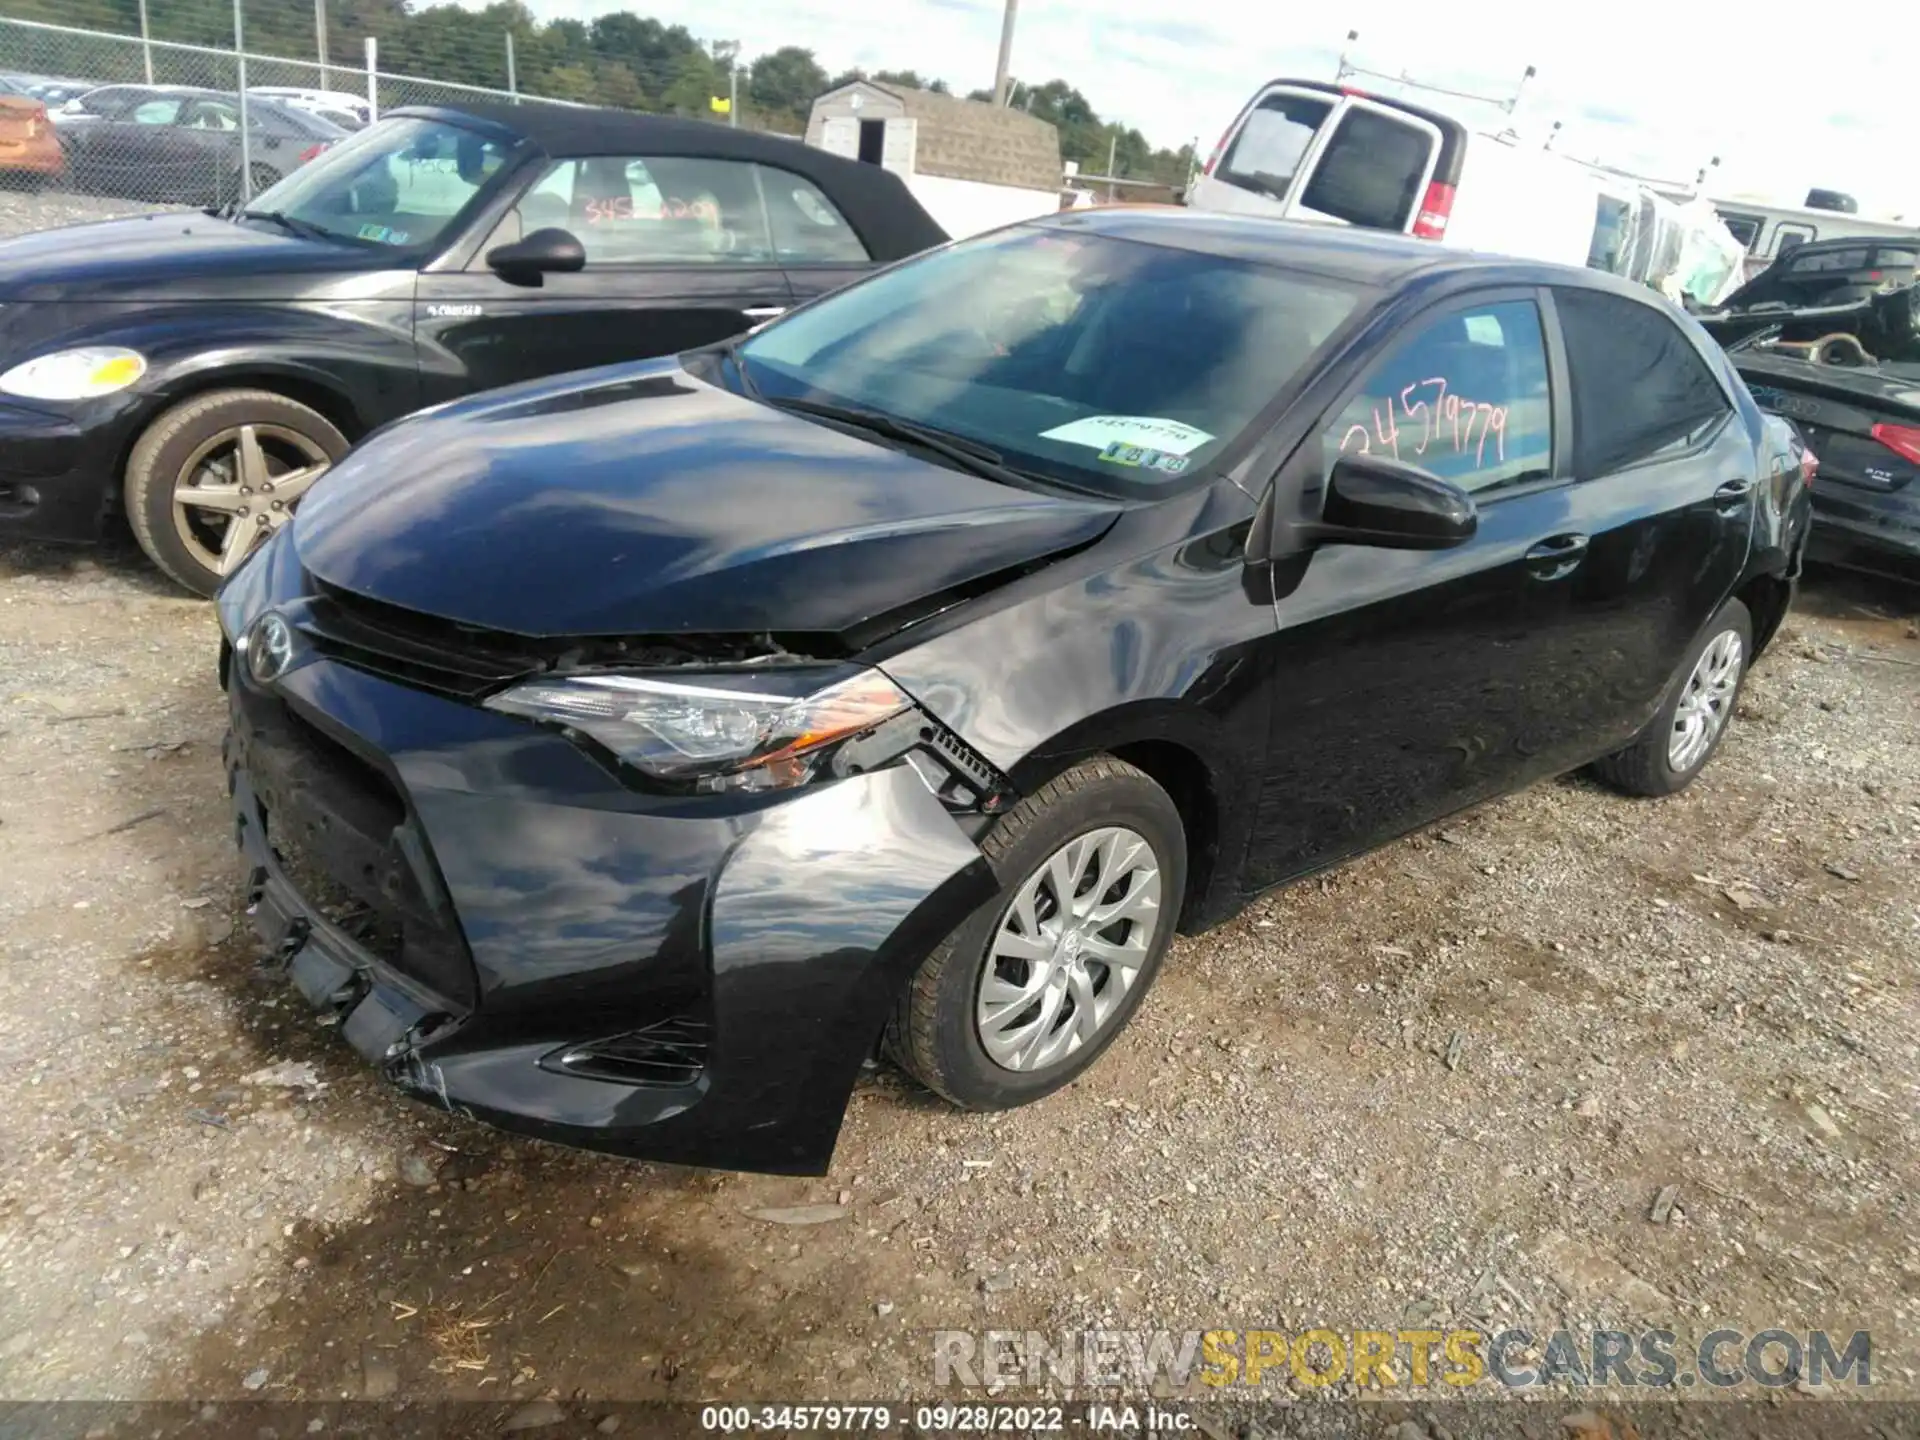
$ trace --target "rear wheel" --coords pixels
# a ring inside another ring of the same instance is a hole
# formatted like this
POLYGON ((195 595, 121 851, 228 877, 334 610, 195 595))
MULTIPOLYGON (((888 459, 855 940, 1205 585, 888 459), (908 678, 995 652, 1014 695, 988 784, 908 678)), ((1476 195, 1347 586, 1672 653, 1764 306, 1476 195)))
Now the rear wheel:
POLYGON ((1736 599, 1726 602, 1682 661, 1670 692, 1660 711, 1629 747, 1594 764, 1592 769, 1604 782, 1627 793, 1650 796, 1670 795, 1684 788, 1699 774, 1719 745, 1730 723, 1753 651, 1752 618, 1745 604, 1736 599))
POLYGON ((138 541, 160 568, 185 587, 209 596, 259 543, 287 523, 306 490, 349 448, 345 436, 319 412, 272 391, 232 388, 187 400, 160 415, 141 436, 130 456, 125 479, 125 508, 138 541))
POLYGON ((1178 812, 1167 794, 1143 772, 1112 757, 1098 757, 1075 766, 1014 808, 980 844, 1002 883, 999 891, 925 960, 897 1003, 884 1040, 890 1055, 931 1089, 967 1109, 1002 1109, 1036 1100, 1084 1073, 1127 1024, 1153 981, 1172 936, 1185 883, 1185 837, 1178 812))

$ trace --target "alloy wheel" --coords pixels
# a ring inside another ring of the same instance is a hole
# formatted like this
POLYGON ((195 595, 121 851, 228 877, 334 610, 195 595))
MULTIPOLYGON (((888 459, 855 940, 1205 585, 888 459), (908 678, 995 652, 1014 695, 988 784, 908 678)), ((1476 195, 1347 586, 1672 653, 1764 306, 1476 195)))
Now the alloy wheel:
POLYGON ((225 577, 260 543, 284 525, 304 492, 331 467, 329 457, 317 440, 283 426, 245 424, 221 431, 199 446, 180 469, 173 493, 173 514, 177 535, 195 559, 209 570, 225 577))
POLYGON ((1669 766, 1677 773, 1685 773, 1699 764, 1727 723, 1743 667, 1744 649, 1740 634, 1730 629, 1716 636, 1703 651, 1687 681, 1675 711, 1668 749, 1669 766))
POLYGON ((986 1056, 1005 1070, 1036 1071, 1056 1064, 1105 1037, 1153 948, 1161 920, 1161 867, 1149 841, 1131 828, 1106 827, 1076 837, 1058 849, 1020 884, 996 928, 982 966, 975 1010, 976 1033, 986 1056))

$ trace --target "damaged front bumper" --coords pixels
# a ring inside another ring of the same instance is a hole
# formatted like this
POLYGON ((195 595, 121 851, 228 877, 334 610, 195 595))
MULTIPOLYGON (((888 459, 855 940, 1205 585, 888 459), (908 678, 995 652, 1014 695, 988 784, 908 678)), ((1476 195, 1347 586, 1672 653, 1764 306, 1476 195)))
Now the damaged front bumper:
MULTIPOLYGON (((894 996, 929 950, 994 892, 992 873, 963 826, 914 767, 898 764, 772 797, 692 797, 637 794, 559 734, 379 676, 323 653, 301 652, 266 686, 230 650, 223 665, 232 715, 227 755, 237 841, 248 867, 250 913, 268 956, 312 1005, 337 1017, 343 1036, 401 1090, 436 1105, 539 1138, 639 1158, 799 1175, 825 1172, 860 1063, 871 1054, 894 996)), ((221 597, 223 627, 235 638, 289 585, 290 546, 277 541, 221 597)))

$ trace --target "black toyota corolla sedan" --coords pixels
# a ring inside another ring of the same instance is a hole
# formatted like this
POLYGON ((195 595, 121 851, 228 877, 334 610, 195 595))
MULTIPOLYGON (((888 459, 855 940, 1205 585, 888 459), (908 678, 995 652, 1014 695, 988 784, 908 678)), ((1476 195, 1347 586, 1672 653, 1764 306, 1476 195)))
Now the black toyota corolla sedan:
POLYGON ((575 107, 528 106, 404 109, 323 151, 235 214, 169 213, 53 230, 0 242, 0 538, 91 540, 121 511, 151 558, 178 582, 206 594, 292 512, 310 486, 358 438, 397 416, 471 391, 597 365, 667 355, 735 335, 795 304, 947 238, 894 174, 788 140, 696 122, 575 107))
POLYGON ((1214 925, 1256 893, 1528 782, 1589 764, 1625 791, 1660 796, 1689 784, 1725 734, 1745 671, 1787 610, 1807 526, 1810 471, 1786 423, 1761 414, 1720 350, 1664 300, 1597 272, 1477 258, 1399 237, 1177 211, 1064 215, 940 249, 802 308, 743 342, 461 400, 396 425, 355 452, 220 593, 232 794, 257 926, 300 990, 404 1091, 523 1132, 631 1156, 804 1174, 827 1166, 855 1074, 879 1046, 943 1097, 976 1109, 1030 1102, 1081 1075, 1130 1020, 1176 933, 1214 925))

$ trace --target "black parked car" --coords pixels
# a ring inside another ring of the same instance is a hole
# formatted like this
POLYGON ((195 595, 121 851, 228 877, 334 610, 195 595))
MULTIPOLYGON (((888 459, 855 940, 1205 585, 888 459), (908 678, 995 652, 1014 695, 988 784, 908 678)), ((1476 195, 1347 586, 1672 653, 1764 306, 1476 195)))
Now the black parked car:
POLYGON ((1736 352, 1733 359, 1763 409, 1789 418, 1803 431, 1820 464, 1814 492, 1815 526, 1808 551, 1812 559, 1920 585, 1920 364, 1889 363, 1866 368, 1821 365, 1757 350, 1736 352))
POLYGON ((1699 317, 1709 333, 1721 340, 1763 409, 1787 417, 1799 427, 1819 461, 1811 558, 1920 584, 1920 427, 1920 287, 1915 284, 1920 242, 1847 240, 1805 245, 1735 295, 1720 312, 1699 317))
POLYGON ((400 423, 360 447, 220 593, 232 795, 257 927, 298 988, 399 1086, 434 1103, 562 1142, 675 1161, 803 1173, 826 1167, 854 1076, 878 1043, 949 1100, 986 1109, 1037 1099, 1084 1072, 1136 1011, 1175 930, 1207 927, 1257 893, 1499 793, 1586 763, 1629 792, 1665 795, 1694 779, 1725 733, 1745 670, 1787 610, 1808 520, 1807 473, 1785 422, 1762 415, 1720 350, 1659 296, 1598 272, 1472 257, 1402 237, 1177 211, 1091 210, 935 250, 706 352, 513 387, 400 423))
POLYGON ((47 232, 0 244, 0 535, 87 540, 122 505, 145 550, 176 580, 205 594, 287 516, 306 488, 362 434, 409 411, 486 387, 608 362, 669 354, 724 338, 872 269, 947 239, 894 174, 793 142, 702 123, 528 104, 494 110, 406 109, 338 143, 234 216, 164 214, 47 232))
POLYGON ((230 93, 187 87, 122 85, 97 88, 71 100, 54 115, 56 131, 66 157, 67 185, 81 192, 158 201, 217 206, 237 199, 243 193, 243 167, 252 175, 252 188, 264 191, 350 132, 322 117, 275 100, 248 95, 248 152, 243 156, 238 96, 230 93))

